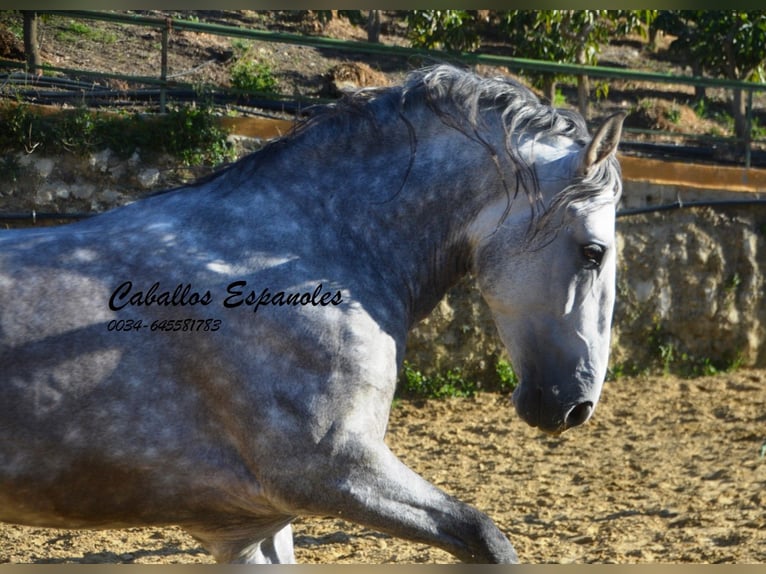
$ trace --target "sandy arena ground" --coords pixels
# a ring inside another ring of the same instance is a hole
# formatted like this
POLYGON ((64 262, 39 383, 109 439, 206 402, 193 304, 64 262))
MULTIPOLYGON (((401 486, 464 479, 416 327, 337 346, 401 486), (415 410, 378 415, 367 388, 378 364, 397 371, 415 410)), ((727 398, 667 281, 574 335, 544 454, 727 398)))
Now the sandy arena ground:
MULTIPOLYGON (((549 437, 519 421, 505 396, 487 393, 468 399, 399 402, 392 412, 388 442, 402 459, 435 484, 487 512, 512 540, 522 561, 531 563, 588 562, 647 563, 743 563, 766 562, 766 460, 758 455, 766 434, 766 371, 746 370, 687 381, 672 377, 625 378, 608 384, 591 423, 557 437, 549 437)), ((108 531, 65 531, 0 525, 0 563, 178 563, 211 562, 210 556, 179 528, 108 531)), ((455 560, 443 551, 403 541, 335 519, 304 518, 295 523, 296 557, 304 563, 447 563, 455 560)))

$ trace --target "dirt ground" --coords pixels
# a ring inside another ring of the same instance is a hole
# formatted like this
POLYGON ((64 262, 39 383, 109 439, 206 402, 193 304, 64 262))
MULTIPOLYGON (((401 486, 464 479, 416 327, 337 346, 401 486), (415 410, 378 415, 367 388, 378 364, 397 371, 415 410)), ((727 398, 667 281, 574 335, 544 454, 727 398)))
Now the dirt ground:
MULTIPOLYGON (((405 462, 438 486, 487 512, 513 542, 523 563, 766 563, 766 460, 758 455, 766 435, 766 370, 745 370, 692 380, 669 377, 624 378, 607 384, 593 419, 587 425, 553 438, 521 423, 505 396, 486 393, 471 399, 401 401, 394 407, 390 422, 389 445, 405 462)), ((67 531, 0 525, 0 563, 188 563, 211 562, 210 557, 195 541, 178 528, 111 531, 67 531)), ((303 563, 449 563, 455 560, 443 551, 403 541, 334 518, 302 518, 294 524, 297 560, 303 563)))

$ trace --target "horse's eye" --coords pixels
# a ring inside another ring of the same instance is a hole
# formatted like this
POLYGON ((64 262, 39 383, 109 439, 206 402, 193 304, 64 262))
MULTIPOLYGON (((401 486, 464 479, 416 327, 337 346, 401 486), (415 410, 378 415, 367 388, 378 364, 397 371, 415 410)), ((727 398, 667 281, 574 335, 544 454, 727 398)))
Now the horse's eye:
POLYGON ((598 269, 601 265, 605 253, 605 249, 602 245, 596 244, 589 244, 582 246, 582 254, 585 260, 585 267, 589 269, 598 269))

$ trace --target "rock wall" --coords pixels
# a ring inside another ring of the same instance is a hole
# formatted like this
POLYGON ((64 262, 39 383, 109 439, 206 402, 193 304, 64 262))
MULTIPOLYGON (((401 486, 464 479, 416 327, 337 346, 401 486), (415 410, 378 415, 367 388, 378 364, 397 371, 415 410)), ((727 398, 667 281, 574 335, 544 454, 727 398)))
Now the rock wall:
MULTIPOLYGON (((766 306, 764 302, 764 270, 766 266, 766 205, 743 208, 689 209, 620 218, 618 222, 618 293, 614 319, 612 369, 636 371, 659 366, 719 367, 738 364, 766 367, 766 306)), ((122 159, 107 151, 85 157, 46 157, 37 153, 6 157, 0 165, 0 212, 37 211, 99 211, 130 201, 154 189, 177 185, 200 172, 179 169, 173 158, 162 158, 149 165, 136 156, 122 159)), ((506 358, 487 307, 469 278, 454 288, 427 319, 418 325, 410 337, 406 359, 426 375, 458 369, 467 377, 491 386, 496 382, 496 362, 506 358)))
POLYGON ((30 154, 22 153, 6 155, 0 168, 0 178, 5 182, 0 191, 0 213, 33 211, 40 212, 86 213, 103 211, 126 203, 157 188, 177 184, 183 179, 177 168, 177 160, 170 158, 160 158, 149 166, 137 153, 127 158, 122 158, 108 150, 84 156, 72 155, 52 157, 37 153, 30 154))
MULTIPOLYGON (((127 203, 159 189, 165 189, 184 184, 210 172, 212 168, 199 166, 183 166, 178 158, 168 155, 146 158, 136 152, 128 157, 122 157, 107 149, 94 153, 82 155, 73 154, 50 156, 38 151, 31 153, 15 153, 0 155, 0 213, 37 211, 41 212, 86 213, 99 212, 127 203)), ((257 139, 229 136, 229 141, 239 155, 255 150, 260 144, 257 139)))
POLYGON ((764 299, 764 271, 766 267, 766 205, 738 208, 695 208, 624 218, 619 221, 620 270, 614 324, 613 362, 641 364, 656 358, 666 362, 709 362, 715 366, 743 365, 766 366, 766 305, 764 299))

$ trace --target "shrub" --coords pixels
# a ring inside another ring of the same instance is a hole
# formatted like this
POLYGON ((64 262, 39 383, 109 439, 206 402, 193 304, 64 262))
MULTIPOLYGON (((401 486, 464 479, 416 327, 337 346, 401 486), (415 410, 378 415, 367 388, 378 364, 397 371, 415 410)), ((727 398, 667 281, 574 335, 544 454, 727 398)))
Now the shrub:
POLYGON ((176 108, 164 115, 155 116, 131 115, 107 115, 93 113, 84 108, 62 112, 54 115, 41 115, 25 104, 0 107, 0 123, 5 127, 0 132, 0 150, 7 151, 25 150, 28 154, 39 149, 49 154, 66 152, 80 155, 108 148, 124 158, 138 150, 142 153, 168 153, 180 157, 188 165, 210 164, 217 165, 234 158, 234 152, 227 144, 225 131, 219 127, 215 117, 210 108, 193 106, 176 108))
POLYGON ((245 57, 241 57, 233 66, 231 70, 231 83, 235 88, 250 92, 274 94, 278 93, 277 86, 277 81, 273 74, 269 65, 265 63, 245 57))
POLYGON ((463 377, 458 369, 452 369, 443 374, 427 376, 405 361, 398 391, 399 396, 411 397, 432 398, 461 397, 471 397, 478 391, 478 386, 475 382, 467 380, 463 377))
POLYGON ((502 392, 510 392, 514 390, 519 383, 518 378, 511 365, 508 361, 501 359, 496 363, 496 371, 499 381, 498 389, 502 392))

